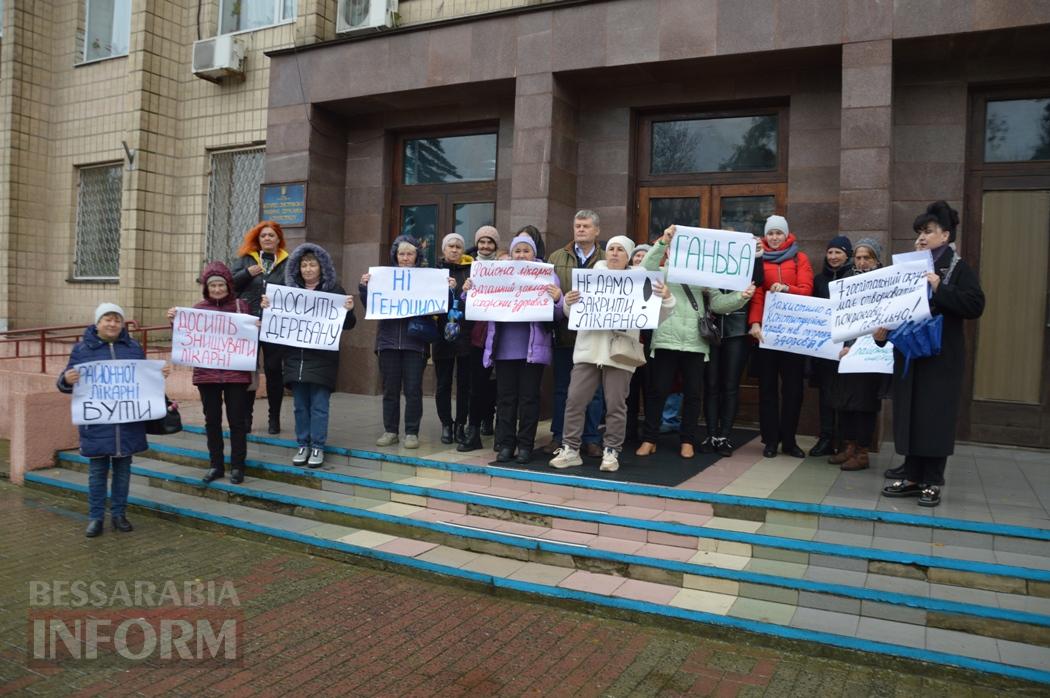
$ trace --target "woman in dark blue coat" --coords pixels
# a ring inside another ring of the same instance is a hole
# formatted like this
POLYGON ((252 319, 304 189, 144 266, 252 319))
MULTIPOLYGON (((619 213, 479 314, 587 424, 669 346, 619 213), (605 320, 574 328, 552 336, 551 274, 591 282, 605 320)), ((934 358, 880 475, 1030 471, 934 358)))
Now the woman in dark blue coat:
MULTIPOLYGON (((120 424, 78 425, 81 455, 90 459, 88 496, 89 506, 89 523, 85 531, 86 537, 94 537, 103 533, 108 471, 112 469, 112 488, 110 494, 110 511, 114 530, 129 532, 134 529, 125 516, 130 480, 130 468, 133 454, 148 450, 145 421, 120 424)), ((124 311, 114 303, 101 303, 95 311, 95 323, 85 329, 82 339, 73 348, 66 368, 58 378, 57 385, 62 393, 72 393, 73 387, 80 379, 79 365, 96 361, 126 359, 146 359, 140 344, 131 338, 124 325, 124 311)), ((171 372, 167 364, 162 371, 165 377, 171 372)))

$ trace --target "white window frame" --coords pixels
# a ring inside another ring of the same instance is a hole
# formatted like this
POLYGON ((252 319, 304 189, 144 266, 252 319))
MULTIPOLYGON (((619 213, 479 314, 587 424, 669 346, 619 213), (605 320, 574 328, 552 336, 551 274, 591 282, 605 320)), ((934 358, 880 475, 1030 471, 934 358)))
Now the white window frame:
POLYGON ((130 28, 131 20, 132 2, 128 2, 128 24, 129 28, 128 37, 128 49, 121 53, 114 53, 110 55, 88 58, 88 53, 90 46, 90 40, 89 31, 90 25, 92 0, 84 0, 84 7, 85 9, 83 27, 83 45, 81 55, 80 65, 99 62, 116 58, 127 57, 130 51, 130 28))
POLYGON ((274 6, 274 14, 275 20, 272 24, 226 32, 222 31, 223 18, 225 17, 225 9, 228 3, 245 2, 265 2, 266 0, 219 0, 219 10, 217 26, 217 35, 236 35, 246 33, 254 32, 274 27, 293 23, 297 20, 299 5, 299 0, 293 0, 294 4, 292 11, 291 17, 283 17, 283 10, 284 0, 269 0, 274 6))

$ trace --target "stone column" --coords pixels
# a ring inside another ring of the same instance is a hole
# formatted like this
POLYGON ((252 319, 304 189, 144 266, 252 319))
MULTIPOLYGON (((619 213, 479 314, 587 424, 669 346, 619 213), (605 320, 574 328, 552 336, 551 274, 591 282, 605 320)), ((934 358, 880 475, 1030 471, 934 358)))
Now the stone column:
POLYGON ((839 231, 854 240, 860 237, 871 236, 882 242, 889 253, 891 211, 892 121, 893 80, 892 61, 892 40, 886 39, 844 44, 842 48, 842 110, 841 114, 839 231))

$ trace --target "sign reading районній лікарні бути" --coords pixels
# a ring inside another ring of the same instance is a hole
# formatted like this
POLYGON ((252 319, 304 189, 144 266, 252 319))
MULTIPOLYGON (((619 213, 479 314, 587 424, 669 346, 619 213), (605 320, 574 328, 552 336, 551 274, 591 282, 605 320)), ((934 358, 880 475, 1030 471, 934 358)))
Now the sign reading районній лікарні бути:
POLYGON ((449 282, 448 269, 437 269, 410 267, 369 267, 370 276, 367 288, 367 300, 366 319, 393 319, 425 315, 442 314, 448 312, 449 282))
POLYGON ((756 254, 754 237, 749 234, 732 231, 718 230, 676 225, 674 236, 670 242, 666 264, 668 282, 737 291, 745 290, 751 283, 756 254))
POLYGON ((502 322, 535 322, 552 321, 555 303, 549 294, 548 287, 556 282, 552 264, 517 260, 513 261, 475 261, 471 267, 471 288, 466 295, 465 316, 466 320, 476 320, 502 322))
POLYGON ((178 307, 172 326, 172 363, 202 368, 247 371, 255 371, 258 359, 258 348, 259 320, 254 315, 178 307))
POLYGON ((165 416, 167 412, 164 394, 163 361, 155 360, 127 359, 88 362, 75 367, 79 373, 79 380, 73 385, 72 416, 73 424, 80 426, 96 424, 118 424, 154 420, 165 416))
POLYGON ((653 292, 653 283, 662 283, 663 273, 642 270, 572 269, 572 289, 580 292, 580 300, 569 307, 569 329, 580 331, 597 330, 629 330, 656 329, 663 298, 653 292))
POLYGON ((347 312, 345 305, 347 296, 299 288, 268 284, 265 292, 270 305, 263 310, 260 341, 296 347, 338 351, 340 339, 347 312))

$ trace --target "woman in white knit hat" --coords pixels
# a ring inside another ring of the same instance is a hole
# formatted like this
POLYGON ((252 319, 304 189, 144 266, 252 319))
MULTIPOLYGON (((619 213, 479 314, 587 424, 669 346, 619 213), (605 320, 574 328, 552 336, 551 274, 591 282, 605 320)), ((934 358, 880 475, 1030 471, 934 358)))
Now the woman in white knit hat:
MULTIPOLYGON (((600 470, 610 472, 619 470, 619 455, 625 438, 627 411, 626 403, 632 377, 637 366, 645 363, 643 346, 639 338, 639 331, 590 330, 578 332, 573 353, 573 366, 566 404, 562 445, 549 462, 552 467, 561 469, 583 464, 579 452, 584 426, 585 412, 599 386, 603 388, 606 408, 606 424, 600 470), (613 344, 616 337, 625 337, 630 341, 625 343, 635 354, 628 360, 614 356, 613 344)), ((635 245, 627 236, 614 236, 606 244, 606 259, 595 263, 595 269, 628 270, 635 245)), ((652 295, 662 297, 660 320, 666 319, 676 303, 666 284, 655 283, 652 295)), ((565 305, 570 306, 582 300, 583 296, 579 290, 572 290, 565 295, 565 305)))

